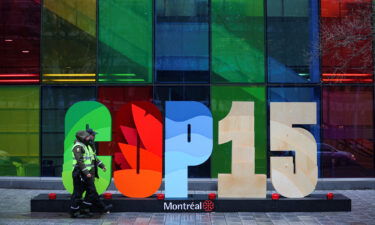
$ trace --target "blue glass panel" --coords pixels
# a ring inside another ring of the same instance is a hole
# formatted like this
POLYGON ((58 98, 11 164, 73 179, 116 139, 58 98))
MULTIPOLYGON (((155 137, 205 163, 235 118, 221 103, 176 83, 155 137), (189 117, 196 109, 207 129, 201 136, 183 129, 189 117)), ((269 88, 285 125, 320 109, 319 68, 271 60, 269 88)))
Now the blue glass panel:
POLYGON ((319 27, 318 0, 272 0, 267 6, 268 15, 267 20, 267 50, 268 56, 267 60, 268 68, 268 76, 269 82, 278 83, 314 83, 319 82, 319 27))
POLYGON ((155 44, 155 52, 156 58, 155 63, 156 71, 155 78, 156 82, 165 83, 174 83, 178 82, 189 83, 209 83, 209 33, 207 0, 189 1, 191 0, 156 0, 156 9, 155 44))

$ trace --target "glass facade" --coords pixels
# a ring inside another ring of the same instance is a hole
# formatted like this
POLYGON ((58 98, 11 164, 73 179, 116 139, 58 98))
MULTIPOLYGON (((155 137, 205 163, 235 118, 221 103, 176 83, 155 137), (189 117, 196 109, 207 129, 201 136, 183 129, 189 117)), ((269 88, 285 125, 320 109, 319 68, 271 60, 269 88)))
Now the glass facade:
POLYGON ((233 0, 229 1, 225 0, 211 0, 211 57, 212 81, 215 83, 263 83, 265 80, 265 40, 264 1, 233 0))
POLYGON ((209 58, 209 33, 208 0, 191 1, 189 0, 156 0, 155 35, 155 51, 156 55, 155 66, 156 71, 155 78, 155 82, 160 83, 210 83, 209 58))
POLYGON ((42 42, 41 54, 42 64, 41 64, 43 83, 72 83, 70 82, 86 83, 95 82, 96 64, 96 0, 44 0, 42 10, 42 42))
MULTIPOLYGON (((270 151, 270 109, 273 102, 314 102, 317 108, 316 124, 296 124, 291 128, 303 128, 313 135, 318 147, 317 159, 320 177, 375 177, 374 134, 374 19, 374 3, 370 0, 263 0, 257 1, 241 0, 100 0, 0 0, 0 176, 61 176, 63 167, 64 139, 64 118, 69 107, 80 101, 96 101, 106 106, 112 117, 112 140, 96 144, 100 156, 112 156, 112 171, 131 168, 117 144, 125 140, 121 128, 124 124, 132 127, 132 121, 118 116, 126 110, 123 105, 133 101, 146 101, 154 104, 165 116, 165 101, 199 101, 210 109, 213 117, 213 153, 207 161, 199 166, 189 167, 189 178, 216 178, 218 174, 231 172, 234 140, 219 143, 219 122, 225 120, 235 107, 233 102, 253 102, 254 110, 254 130, 248 131, 253 135, 255 151, 255 174, 269 174, 269 157, 288 154, 294 155, 293 149, 275 153, 270 151)), ((309 121, 304 114, 292 115, 302 121, 309 121)))
POLYGON ((326 177, 362 177, 373 176, 374 168, 374 141, 373 108, 374 106, 373 87, 332 86, 334 87, 323 87, 322 122, 322 135, 324 146, 321 146, 322 170, 322 175, 326 177))
POLYGON ((63 160, 62 156, 64 152, 64 122, 65 115, 70 106, 79 101, 85 101, 96 100, 95 93, 96 89, 92 87, 73 87, 51 86, 44 86, 41 90, 41 100, 44 104, 41 104, 41 136, 42 134, 41 147, 42 158, 41 165, 41 172, 42 176, 60 176, 62 171, 63 160))
POLYGON ((373 20, 373 1, 369 0, 338 0, 334 1, 326 0, 321 0, 321 30, 322 74, 322 81, 328 83, 373 83, 374 62, 373 55, 373 20))
POLYGON ((40 55, 41 21, 41 6, 38 1, 26 0, 19 1, 7 0, 2 0, 0 3, 0 84, 37 83, 40 81, 40 55))
POLYGON ((40 176, 40 154, 39 150, 40 146, 40 87, 27 87, 13 86, 11 87, 1 87, 0 92, 0 168, 1 166, 0 172, 2 176, 40 176))
POLYGON ((318 4, 318 0, 278 0, 276 1, 270 1, 267 10, 267 49, 268 81, 274 83, 315 83, 319 82, 319 58, 318 53, 319 40, 318 21, 319 17, 318 4))
POLYGON ((99 14, 98 31, 99 35, 98 42, 99 48, 98 57, 99 69, 98 67, 99 82, 108 83, 149 83, 152 81, 153 65, 153 0, 130 0, 126 1, 108 0, 99 2, 99 14))

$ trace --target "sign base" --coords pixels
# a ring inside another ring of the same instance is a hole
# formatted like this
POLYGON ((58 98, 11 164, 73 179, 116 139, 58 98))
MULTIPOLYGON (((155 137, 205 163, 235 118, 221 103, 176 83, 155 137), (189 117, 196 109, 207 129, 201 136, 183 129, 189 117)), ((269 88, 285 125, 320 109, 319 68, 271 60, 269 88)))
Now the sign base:
MULTIPOLYGON (((208 200, 208 195, 204 194, 197 194, 191 195, 186 199, 170 199, 158 200, 155 195, 148 198, 128 198, 119 194, 113 194, 111 199, 102 200, 107 204, 113 204, 113 208, 110 212, 308 212, 351 211, 351 199, 341 194, 336 194, 332 200, 327 200, 325 195, 321 194, 313 194, 304 198, 294 199, 281 197, 279 200, 272 200, 270 194, 264 199, 257 199, 253 198, 249 199, 239 198, 224 198, 212 200, 208 200)), ((53 200, 48 199, 48 194, 41 194, 31 199, 31 212, 68 212, 70 207, 70 194, 57 194, 57 198, 53 200)), ((94 207, 93 211, 98 211, 94 207)))

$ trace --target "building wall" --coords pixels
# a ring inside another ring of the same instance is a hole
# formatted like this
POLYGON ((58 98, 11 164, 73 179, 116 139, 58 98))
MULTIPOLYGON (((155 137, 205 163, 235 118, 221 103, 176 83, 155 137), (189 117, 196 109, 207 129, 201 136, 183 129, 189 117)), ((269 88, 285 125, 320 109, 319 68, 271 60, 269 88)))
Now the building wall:
MULTIPOLYGON (((64 116, 69 107, 79 101, 98 101, 107 106, 114 118, 122 105, 131 101, 140 100, 152 102, 164 113, 165 101, 172 100, 200 101, 210 108, 214 119, 214 149, 210 159, 200 166, 189 168, 189 177, 217 177, 217 173, 229 173, 231 169, 231 143, 218 144, 218 124, 230 111, 232 101, 255 101, 255 123, 256 173, 267 173, 269 169, 269 118, 270 102, 317 102, 317 124, 304 126, 314 137, 318 144, 319 177, 375 177, 374 136, 374 60, 373 33, 374 6, 371 0, 151 0, 4 0, 0 3, 0 176, 61 176, 64 146, 64 116)), ((99 155, 112 155, 115 160, 118 156, 115 129, 112 135, 114 141, 98 143, 99 155)), ((113 170, 122 169, 113 159, 113 170)))

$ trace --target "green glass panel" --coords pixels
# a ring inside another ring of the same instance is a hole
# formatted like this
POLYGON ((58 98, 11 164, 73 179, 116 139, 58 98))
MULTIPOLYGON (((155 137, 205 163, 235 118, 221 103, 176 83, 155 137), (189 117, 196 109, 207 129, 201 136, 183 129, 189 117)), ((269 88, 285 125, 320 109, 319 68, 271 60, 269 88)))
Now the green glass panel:
MULTIPOLYGON (((89 124, 92 129, 98 133, 95 138, 95 142, 107 141, 111 141, 112 136, 112 119, 109 110, 101 103, 94 101, 80 101, 70 107, 65 116, 65 129, 64 152, 64 160, 62 178, 64 186, 68 192, 73 193, 73 184, 72 173, 73 169, 72 154, 72 149, 74 145, 75 135, 77 131, 86 129, 86 125, 89 124)), ((112 176, 112 167, 111 156, 97 156, 101 160, 108 169, 105 173, 99 168, 99 179, 95 179, 95 185, 99 194, 104 192, 110 184, 112 176)))
POLYGON ((254 102, 255 130, 255 174, 267 174, 267 150, 266 146, 267 136, 267 125, 266 120, 267 116, 266 105, 265 88, 261 87, 225 86, 227 87, 219 86, 213 86, 211 92, 211 109, 214 121, 214 148, 211 157, 211 177, 217 177, 219 173, 231 173, 231 151, 232 147, 231 142, 219 145, 218 142, 218 123, 227 116, 230 111, 233 101, 249 101, 254 102))
POLYGON ((95 82, 96 64, 96 0, 44 0, 42 14, 42 53, 41 51, 42 60, 43 82, 95 82))
POLYGON ((211 0, 212 40, 212 68, 213 74, 212 81, 216 83, 234 83, 239 82, 243 83, 258 82, 265 82, 264 67, 264 47, 265 43, 264 32, 264 5, 263 0, 211 0))
POLYGON ((39 147, 39 133, 40 121, 39 117, 40 105, 40 92, 39 87, 1 87, 0 90, 0 176, 40 176, 39 147))
POLYGON ((115 0, 99 1, 99 82, 112 83, 148 83, 152 82, 153 61, 153 0, 129 0, 125 1, 115 0))

